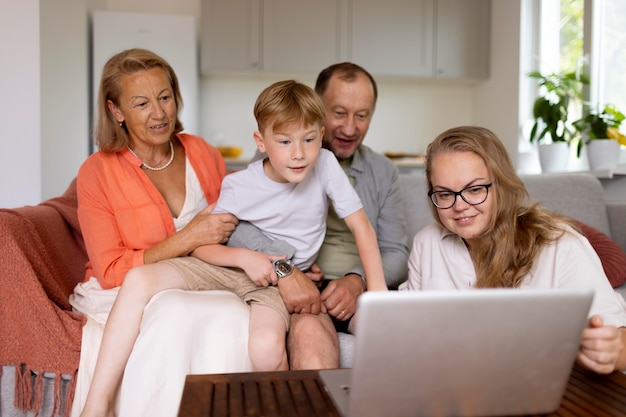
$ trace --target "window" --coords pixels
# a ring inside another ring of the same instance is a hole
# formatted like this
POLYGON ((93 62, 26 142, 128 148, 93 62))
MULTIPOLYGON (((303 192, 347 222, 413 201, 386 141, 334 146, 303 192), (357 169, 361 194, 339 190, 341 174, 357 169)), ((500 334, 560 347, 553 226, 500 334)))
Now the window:
POLYGON ((603 105, 607 103, 615 104, 619 108, 626 108, 626 79, 623 75, 626 70, 626 50, 623 46, 626 39, 626 2, 622 0, 541 0, 541 34, 539 71, 544 72, 570 72, 581 70, 591 78, 590 88, 585 93, 585 100, 603 105))
POLYGON ((541 4, 541 27, 540 66, 539 70, 543 73, 556 72, 574 72, 581 67, 583 56, 583 46, 584 34, 583 30, 584 20, 584 0, 543 0, 541 4))
POLYGON ((624 112, 626 108, 626 66, 626 50, 624 46, 626 39, 626 2, 622 0, 597 0, 592 2, 591 13, 592 26, 590 46, 590 74, 592 78, 592 84, 589 94, 590 101, 602 104, 610 103, 615 105, 624 112))
MULTIPOLYGON (((522 57, 523 78, 531 70, 537 70, 543 73, 581 71, 590 77, 590 86, 583 90, 583 100, 591 105, 603 106, 607 104, 615 104, 623 113, 626 109, 626 56, 626 48, 622 48, 626 41, 626 0, 536 0, 526 3, 525 18, 527 22, 522 24, 527 34, 524 47, 528 53, 522 57)), ((526 122, 523 127, 519 145, 520 157, 518 167, 521 173, 541 173, 536 156, 536 150, 530 145, 528 140, 531 122, 526 122)), ((520 102, 520 120, 529 121, 532 117, 532 104, 537 95, 536 84, 526 82, 520 102)), ((586 156, 579 159, 573 151, 568 170, 587 170, 586 156)), ((581 115, 582 109, 579 102, 575 108, 570 109, 570 115, 574 120, 581 115)))

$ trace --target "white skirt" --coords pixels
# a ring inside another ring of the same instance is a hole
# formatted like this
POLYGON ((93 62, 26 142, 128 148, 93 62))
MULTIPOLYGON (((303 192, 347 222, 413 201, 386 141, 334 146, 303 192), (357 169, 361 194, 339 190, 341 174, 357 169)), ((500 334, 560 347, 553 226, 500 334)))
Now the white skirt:
MULTIPOLYGON (((196 291, 168 290, 155 295, 145 308, 139 335, 127 364, 119 395, 116 414, 120 417, 150 416, 157 417, 173 417, 177 415, 186 374, 248 372, 252 370, 248 353, 249 309, 235 294, 225 291, 196 291)), ((103 290, 93 277, 89 282, 78 284, 70 298, 70 302, 76 310, 86 315, 88 319, 84 327, 76 389, 71 416, 78 417, 84 405, 95 365, 107 317, 119 289, 103 290)))

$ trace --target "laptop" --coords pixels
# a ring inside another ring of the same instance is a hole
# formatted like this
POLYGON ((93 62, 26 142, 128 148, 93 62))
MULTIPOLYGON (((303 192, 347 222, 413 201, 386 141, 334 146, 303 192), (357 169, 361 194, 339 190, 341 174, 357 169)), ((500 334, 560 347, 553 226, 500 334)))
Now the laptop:
POLYGON ((550 413, 558 409, 572 369, 593 297, 593 290, 550 289, 542 290, 514 289, 484 289, 469 291, 397 291, 364 293, 359 300, 353 369, 320 370, 321 381, 343 417, 485 416, 550 413))

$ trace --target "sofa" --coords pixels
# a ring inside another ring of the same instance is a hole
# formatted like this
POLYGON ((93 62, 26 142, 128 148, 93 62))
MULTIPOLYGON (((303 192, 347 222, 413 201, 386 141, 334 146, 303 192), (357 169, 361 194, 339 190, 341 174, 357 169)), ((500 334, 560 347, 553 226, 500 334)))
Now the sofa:
MULTIPOLYGON (((71 310, 68 298, 75 285, 83 279, 84 265, 87 259, 76 215, 75 181, 63 195, 37 205, 11 209, 0 209, 0 333, 2 340, 0 347, 0 417, 69 415, 79 360, 83 318, 71 310), (33 311, 33 300, 37 300, 37 311, 33 311)), ((600 243, 609 243, 608 249, 600 252, 614 254, 616 258, 626 259, 626 199, 622 202, 605 202, 602 184, 593 176, 581 173, 531 175, 522 177, 533 198, 549 208, 580 221, 594 233, 593 240, 600 236, 600 243)), ((424 175, 403 173, 400 178, 404 199, 404 206, 410 244, 415 233, 432 221, 424 175)), ((341 366, 349 367, 352 359, 352 335, 340 334, 341 366)), ((626 296, 626 269, 619 270, 620 263, 612 270, 614 287, 626 296)))

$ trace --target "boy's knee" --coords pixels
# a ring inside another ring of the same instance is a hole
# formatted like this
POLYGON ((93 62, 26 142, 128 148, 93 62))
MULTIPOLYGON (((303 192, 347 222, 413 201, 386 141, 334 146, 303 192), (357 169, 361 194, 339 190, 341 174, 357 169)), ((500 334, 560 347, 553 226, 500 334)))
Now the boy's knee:
POLYGON ((268 332, 255 336, 251 335, 249 341, 249 353, 250 359, 256 371, 266 371, 279 370, 284 362, 286 357, 286 348, 284 335, 281 337, 268 332))
POLYGON ((146 285, 149 278, 149 274, 148 274, 146 269, 144 265, 140 266, 137 266, 130 269, 127 273, 125 277, 123 282, 123 286, 130 287, 140 287, 146 285))

